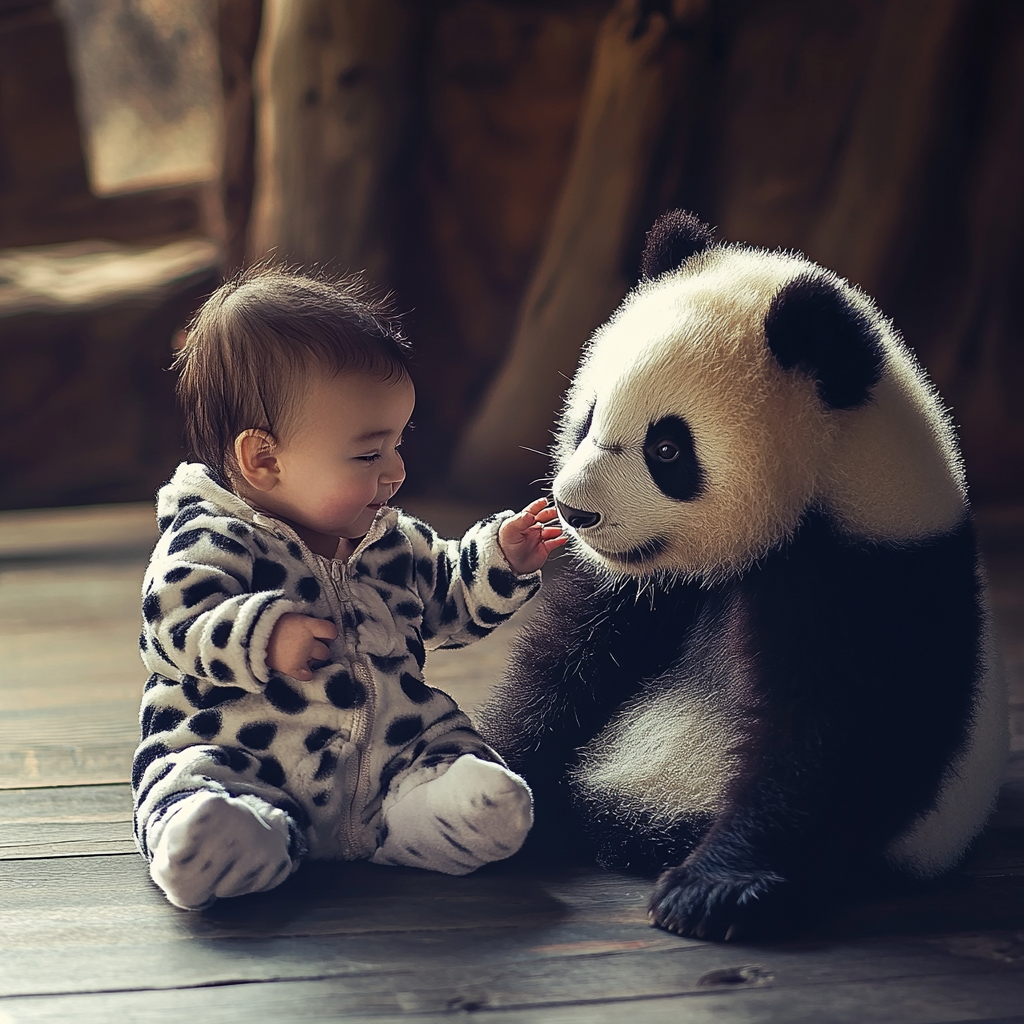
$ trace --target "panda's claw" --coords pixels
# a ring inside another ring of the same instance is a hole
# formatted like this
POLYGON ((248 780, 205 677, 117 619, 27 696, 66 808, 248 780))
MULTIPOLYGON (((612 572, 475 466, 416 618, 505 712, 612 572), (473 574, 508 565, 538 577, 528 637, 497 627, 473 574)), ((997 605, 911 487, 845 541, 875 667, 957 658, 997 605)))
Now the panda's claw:
POLYGON ((649 918, 654 925, 681 936, 713 941, 735 941, 770 925, 779 925, 777 913, 786 903, 788 884, 781 876, 771 872, 754 873, 746 872, 732 876, 709 876, 685 866, 666 871, 657 882, 650 904, 649 918))

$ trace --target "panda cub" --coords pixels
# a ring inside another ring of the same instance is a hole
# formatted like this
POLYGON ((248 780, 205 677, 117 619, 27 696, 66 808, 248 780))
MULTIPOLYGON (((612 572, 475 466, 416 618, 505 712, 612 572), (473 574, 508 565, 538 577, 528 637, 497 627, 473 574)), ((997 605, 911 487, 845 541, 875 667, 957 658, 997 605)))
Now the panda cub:
POLYGON ((541 610, 515 639, 507 675, 479 716, 486 736, 535 791, 538 839, 566 847, 577 830, 602 866, 660 874, 649 906, 653 922, 679 934, 715 939, 771 933, 881 874, 930 880, 956 864, 990 812, 1008 745, 1006 692, 992 631, 960 457, 948 416, 915 359, 869 298, 839 277, 794 254, 714 244, 709 228, 678 210, 661 218, 647 238, 640 283, 592 339, 572 384, 556 442, 553 496, 572 537, 572 560, 546 591, 541 610))

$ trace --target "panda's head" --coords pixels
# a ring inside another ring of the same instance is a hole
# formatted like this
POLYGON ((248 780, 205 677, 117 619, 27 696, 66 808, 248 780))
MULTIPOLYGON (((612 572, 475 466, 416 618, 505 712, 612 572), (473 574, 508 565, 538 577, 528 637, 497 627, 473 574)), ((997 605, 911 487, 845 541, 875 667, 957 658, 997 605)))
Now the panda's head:
POLYGON ((795 255, 713 244, 710 231, 692 216, 677 211, 661 219, 649 235, 642 265, 644 279, 593 337, 568 394, 555 449, 557 473, 552 490, 563 520, 582 543, 579 550, 614 573, 636 575, 670 573, 712 581, 739 572, 792 535, 809 506, 826 506, 853 531, 877 537, 907 537, 946 528, 962 514, 964 495, 958 457, 946 419, 915 363, 868 298, 836 276, 795 255))

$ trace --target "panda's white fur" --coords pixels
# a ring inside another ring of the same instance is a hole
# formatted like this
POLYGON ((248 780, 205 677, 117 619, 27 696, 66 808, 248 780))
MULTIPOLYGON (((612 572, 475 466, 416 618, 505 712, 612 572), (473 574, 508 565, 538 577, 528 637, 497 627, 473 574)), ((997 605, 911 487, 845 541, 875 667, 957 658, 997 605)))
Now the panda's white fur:
POLYGON ((858 803, 847 843, 867 833, 890 836, 871 855, 909 876, 933 878, 955 865, 991 810, 1008 744, 1006 689, 975 549, 962 463, 948 414, 911 352, 865 294, 798 255, 732 246, 696 245, 668 268, 657 262, 698 222, 674 213, 647 276, 591 340, 569 392, 556 443, 553 495, 570 527, 576 563, 547 592, 547 621, 528 627, 516 642, 508 676, 480 715, 492 740, 534 787, 541 818, 547 801, 555 834, 580 814, 603 862, 642 869, 682 862, 662 876, 651 904, 655 922, 685 934, 726 938, 764 913, 787 913, 777 859, 810 876, 858 870, 869 854, 843 850, 842 806, 829 806, 808 868, 784 836, 801 834, 800 816, 824 810, 788 806, 816 763, 815 744, 838 743, 847 760, 820 762, 858 803), (829 354, 815 349, 808 364, 786 347, 785 333, 821 296, 840 320, 835 350, 864 334, 868 363, 849 363, 853 391, 829 391, 829 354), (681 497, 655 480, 650 443, 665 418, 686 424, 699 484, 681 497), (831 558, 851 584, 829 579, 824 618, 799 581, 818 581, 831 558), (777 783, 756 777, 770 761, 777 728, 807 765, 776 761, 777 783), (792 621, 769 603, 781 594, 803 608, 792 621), (881 630, 877 645, 845 628, 844 607, 858 628, 881 630), (862 769, 878 799, 878 814, 856 789, 862 769), (938 689, 913 665, 915 650, 932 665, 938 689), (771 319, 792 294, 797 317, 771 319), (908 752, 871 750, 906 738, 908 752), (903 765, 905 780, 886 776, 889 762, 903 765), (795 730, 781 701, 797 700, 795 730), (857 703, 861 690, 880 705, 876 712, 857 703))

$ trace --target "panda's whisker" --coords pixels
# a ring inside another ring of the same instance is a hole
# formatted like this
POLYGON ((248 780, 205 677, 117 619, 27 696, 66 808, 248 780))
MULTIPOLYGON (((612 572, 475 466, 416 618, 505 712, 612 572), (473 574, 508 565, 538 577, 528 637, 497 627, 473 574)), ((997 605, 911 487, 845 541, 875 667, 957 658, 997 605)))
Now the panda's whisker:
POLYGON ((546 457, 549 457, 550 453, 545 451, 540 450, 524 445, 520 445, 519 448, 526 451, 546 457))

